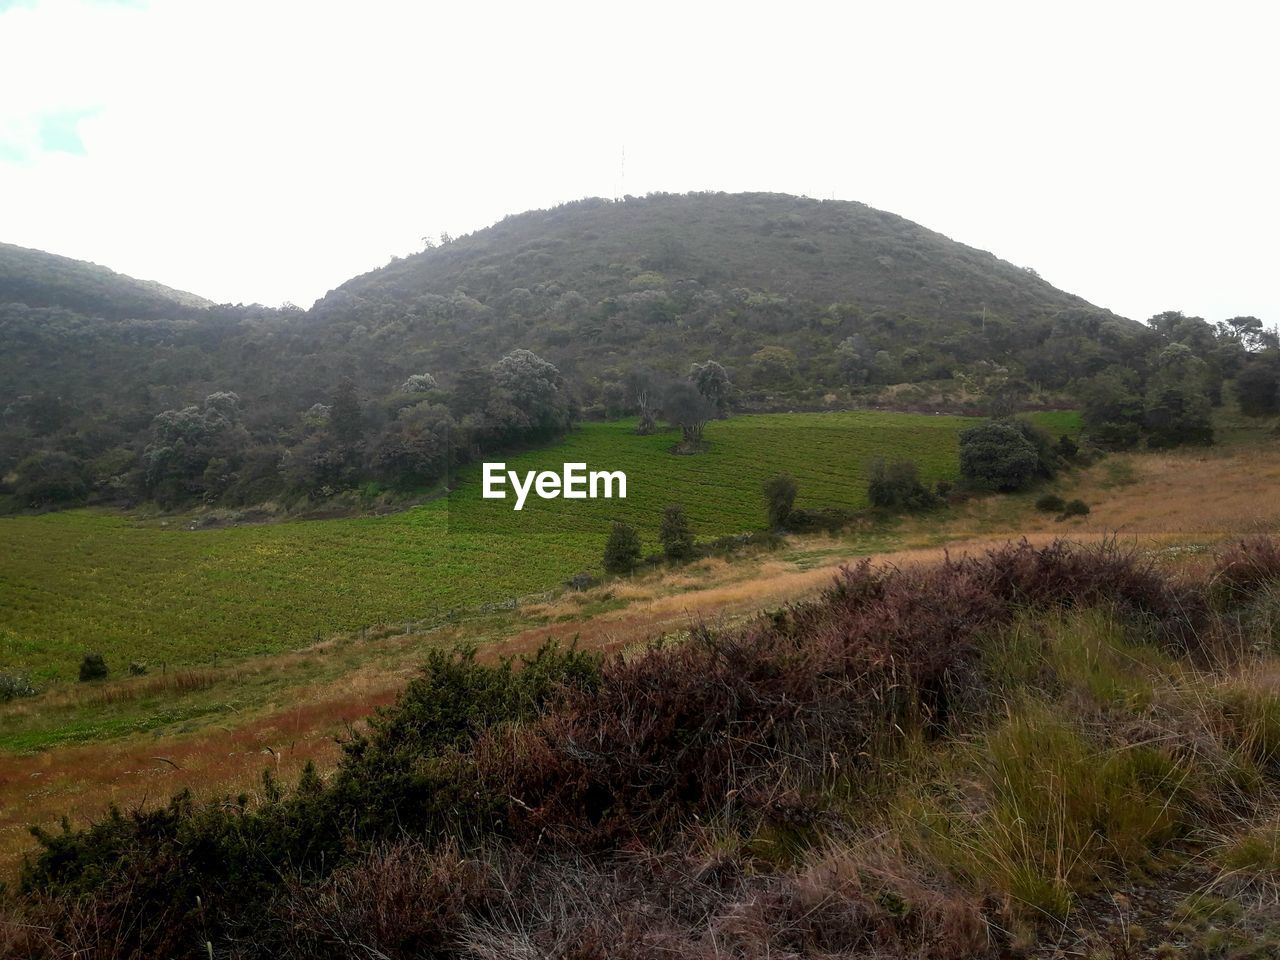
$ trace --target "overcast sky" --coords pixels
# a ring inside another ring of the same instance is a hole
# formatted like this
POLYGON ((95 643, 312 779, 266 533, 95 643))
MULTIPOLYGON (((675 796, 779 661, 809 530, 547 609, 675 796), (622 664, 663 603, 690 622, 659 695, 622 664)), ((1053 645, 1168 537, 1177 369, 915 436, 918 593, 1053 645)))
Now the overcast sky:
POLYGON ((1136 319, 1175 308, 1214 320, 1245 313, 1280 323, 1280 134, 1280 5, 1272 3, 766 3, 408 3, 241 0, 122 2, 0 0, 0 239, 85 259, 223 301, 308 304, 345 278, 420 248, 423 234, 467 233, 514 212, 580 197, 710 189, 775 191, 864 201, 1035 270, 1056 285, 1136 319))

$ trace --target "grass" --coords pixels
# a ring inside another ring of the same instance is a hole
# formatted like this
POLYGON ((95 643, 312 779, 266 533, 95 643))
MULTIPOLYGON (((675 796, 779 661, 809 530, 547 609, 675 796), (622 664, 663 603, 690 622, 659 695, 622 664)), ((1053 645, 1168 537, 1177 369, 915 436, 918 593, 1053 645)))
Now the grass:
MULTIPOLYGON (((958 432, 972 420, 945 416, 861 412, 740 417, 708 427, 709 451, 693 457, 671 455, 674 433, 637 437, 628 422, 587 424, 556 446, 507 458, 510 470, 546 469, 571 460, 628 473, 627 500, 531 501, 517 514, 507 501, 481 500, 478 469, 467 470, 451 496, 392 516, 190 530, 181 519, 142 522, 118 513, 88 510, 0 519, 0 671, 24 672, 38 684, 71 679, 83 652, 102 652, 117 675, 133 659, 174 668, 297 649, 306 643, 373 624, 440 619, 458 610, 552 588, 579 569, 597 570, 607 524, 614 517, 636 524, 648 550, 654 550, 660 510, 668 503, 683 502, 700 538, 759 528, 763 520, 759 483, 784 468, 798 478, 801 506, 865 506, 865 463, 874 456, 914 459, 926 481, 956 477, 958 432)), ((1054 430, 1070 430, 1074 414, 1048 413, 1054 430)))

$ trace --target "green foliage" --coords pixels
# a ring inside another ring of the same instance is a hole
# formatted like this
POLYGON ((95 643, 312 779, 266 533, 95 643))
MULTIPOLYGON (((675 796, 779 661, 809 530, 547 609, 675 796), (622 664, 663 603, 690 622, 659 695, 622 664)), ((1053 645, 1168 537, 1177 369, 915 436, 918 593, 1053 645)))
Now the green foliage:
POLYGON ((694 554, 695 536, 686 512, 682 505, 669 505, 664 511, 659 532, 659 539, 663 547, 664 554, 668 559, 677 561, 688 559, 694 554))
POLYGON ((34 696, 38 692, 26 677, 11 673, 0 673, 0 703, 6 703, 18 698, 34 696))
POLYGON ((1274 415, 1280 411, 1280 364, 1274 356, 1252 360, 1240 371, 1234 383, 1241 412, 1247 416, 1257 417, 1274 415))
POLYGON ((1208 366, 1183 344, 1175 343, 1165 348, 1157 359, 1157 366, 1147 389, 1145 422, 1148 433, 1148 445, 1154 448, 1164 448, 1187 444, 1210 444, 1213 439, 1210 399, 1206 392, 1206 380, 1209 374, 1208 366))
POLYGON ((964 430, 960 435, 960 465, 962 477, 975 488, 1003 491, 1018 490, 1028 485, 1043 469, 1037 449, 1016 422, 993 420, 964 430))
POLYGON ((913 461, 905 460, 888 464, 881 457, 870 462, 867 498, 872 506, 889 510, 911 511, 927 509, 937 505, 938 498, 924 486, 919 477, 919 469, 913 461))
POLYGON ((623 574, 631 572, 638 564, 642 555, 640 540, 634 528, 624 522, 616 521, 612 524, 604 549, 603 564, 606 573, 623 574))
POLYGON ((14 492, 29 506, 65 505, 82 501, 88 489, 84 479, 84 468, 79 460, 67 453, 45 450, 31 455, 17 465, 14 492))
POLYGON ((1118 366, 1111 366, 1085 384, 1082 394, 1084 404, 1082 414, 1084 430, 1092 441, 1105 449, 1122 450, 1134 447, 1140 440, 1144 414, 1143 403, 1135 374, 1118 366))
POLYGON ((79 667, 79 682, 88 682, 106 679, 109 673, 109 669, 101 653, 85 653, 79 667))
POLYGON ((798 486, 795 479, 787 474, 777 474, 763 482, 762 491, 765 499, 767 524, 770 529, 782 529, 786 527, 798 492, 798 486))
MULTIPOLYGON (((449 495, 388 516, 232 525, 192 532, 182 524, 87 510, 0 518, 0 577, 8 601, 0 618, 0 670, 28 674, 38 686, 56 677, 73 679, 86 635, 124 664, 133 659, 180 666, 299 648, 321 638, 375 624, 434 619, 511 596, 547 590, 583 569, 599 568, 603 536, 614 518, 630 523, 645 542, 656 543, 663 509, 672 502, 682 503, 701 540, 736 537, 765 526, 760 486, 783 462, 801 487, 796 507, 865 508, 869 461, 887 450, 916 463, 925 485, 958 477, 957 433, 976 421, 964 418, 865 411, 859 412, 738 416, 708 425, 708 449, 696 456, 671 456, 677 433, 636 436, 634 421, 585 423, 557 445, 505 457, 513 471, 554 470, 574 461, 624 470, 630 480, 627 500, 545 501, 533 498, 516 514, 508 501, 480 499, 480 472, 474 464, 458 469, 449 495)), ((1071 413, 1043 414, 1056 433, 1073 429, 1071 413)))
POLYGON ((1036 509, 1043 512, 1052 513, 1061 513, 1066 506, 1066 502, 1060 495, 1052 493, 1047 493, 1042 495, 1036 500, 1035 505, 1036 509))
POLYGON ((1065 503, 1062 509, 1061 518, 1064 519, 1068 518, 1088 515, 1090 512, 1090 506, 1082 500, 1078 499, 1074 499, 1065 503))

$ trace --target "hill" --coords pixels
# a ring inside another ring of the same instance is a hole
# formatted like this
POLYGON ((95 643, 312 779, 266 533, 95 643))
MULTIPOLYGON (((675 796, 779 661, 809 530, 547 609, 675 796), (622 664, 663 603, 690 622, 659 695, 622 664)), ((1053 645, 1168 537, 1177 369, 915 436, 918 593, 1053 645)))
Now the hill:
POLYGON ((1205 390, 1215 404, 1248 355, 1239 329, 1171 313, 1150 329, 1057 289, 1027 270, 866 205, 768 194, 690 194, 576 202, 519 215, 347 281, 308 309, 199 305, 186 296, 66 259, 6 246, 0 302, 0 508, 40 508, 78 502, 245 503, 322 500, 375 483, 402 495, 438 483, 447 464, 548 442, 579 420, 662 412, 672 384, 709 359, 723 366, 730 406, 739 411, 885 407, 934 411, 1005 413, 1020 408, 1058 406, 1111 367, 1098 404, 1124 442, 1137 442, 1145 413, 1142 392, 1161 348, 1181 343, 1196 355, 1175 361, 1150 399, 1159 423, 1168 410, 1193 409, 1202 428, 1209 402, 1172 393, 1205 390))
POLYGON ((659 368, 682 374, 691 359, 714 357, 735 369, 736 382, 787 395, 816 385, 831 390, 855 382, 950 378, 956 368, 979 358, 1012 361, 1048 337, 1053 322, 1091 316, 1093 323, 1111 322, 1118 337, 1141 328, 1047 283, 1032 272, 862 203, 815 200, 784 195, 715 193, 627 198, 623 201, 591 199, 509 217, 494 226, 423 251, 346 282, 314 305, 316 319, 369 330, 406 343, 424 368, 439 369, 478 362, 517 346, 532 349, 584 381, 644 358, 659 368), (851 336, 863 354, 863 371, 842 370, 838 346, 851 336), (791 352, 772 364, 751 358, 769 346, 791 352))
POLYGON ((173 289, 152 281, 140 280, 112 271, 106 267, 12 244, 0 243, 0 304, 19 303, 30 307, 59 308, 92 317, 101 317, 114 320, 137 319, 153 319, 188 314, 194 309, 210 306, 211 302, 197 295, 173 289))

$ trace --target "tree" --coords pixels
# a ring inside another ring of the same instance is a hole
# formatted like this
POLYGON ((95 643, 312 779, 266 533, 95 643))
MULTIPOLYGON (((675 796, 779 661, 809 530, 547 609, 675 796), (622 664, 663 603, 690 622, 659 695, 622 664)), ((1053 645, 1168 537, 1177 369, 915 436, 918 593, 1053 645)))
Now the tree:
POLYGON ((433 482, 446 474, 453 449, 454 420, 446 408, 426 401, 399 410, 396 420, 386 427, 374 445, 372 456, 374 466, 385 479, 394 484, 408 486, 433 482))
POLYGON ((679 381, 668 387, 663 400, 663 415, 670 423, 680 428, 682 432, 682 449, 695 450, 702 446, 705 424, 716 416, 716 407, 689 381, 679 381))
POLYGON ((961 475, 974 487, 1002 491, 1018 490, 1030 483, 1039 470, 1039 461, 1036 449, 1016 425, 1007 421, 991 420, 962 431, 959 438, 961 475))
POLYGON ((143 475, 147 491, 162 500, 175 501, 209 492, 207 482, 215 477, 226 478, 235 470, 250 442, 249 434, 242 424, 238 395, 230 392, 219 392, 207 396, 202 405, 164 411, 152 421, 152 439, 143 452, 143 475), (211 474, 209 468, 213 461, 222 461, 211 474))
POLYGON ((1273 415, 1280 411, 1280 366, 1273 360, 1254 359, 1243 368, 1236 378, 1235 388, 1241 411, 1244 415, 1257 417, 1273 415))
POLYGON ((659 536, 666 557, 671 560, 683 560, 693 556, 695 540, 691 524, 682 505, 672 504, 664 510, 659 536))
POLYGON ((868 379, 873 353, 865 338, 856 334, 846 338, 836 348, 835 352, 838 366, 845 383, 852 388, 864 385, 868 379))
POLYGON ((779 387, 790 384, 795 374, 798 364, 797 357, 793 351, 781 346, 771 345, 764 347, 751 356, 751 363, 755 376, 755 381, 763 385, 779 387))
POLYGON ((400 391, 404 393, 423 393, 433 391, 438 388, 438 384, 434 376, 428 373, 410 375, 400 387, 400 391))
POLYGON ((701 364, 697 363, 692 364, 688 378, 702 395, 715 409, 717 417, 722 419, 728 416, 732 385, 724 367, 713 359, 701 364))
POLYGON ((1162 350, 1156 361, 1156 368, 1147 386, 1145 424, 1148 434, 1148 445, 1155 448, 1164 448, 1187 444, 1210 444, 1213 440, 1210 400, 1206 389, 1207 369, 1204 361, 1195 356, 1189 347, 1180 343, 1173 343, 1162 350))
POLYGON ((364 433, 364 417, 354 382, 350 377, 344 377, 338 385, 333 395, 329 416, 329 427, 335 440, 344 453, 351 455, 360 444, 364 433))
POLYGON ((636 433, 647 435, 654 431, 656 418, 655 411, 658 400, 658 382, 651 370, 639 366, 626 372, 623 379, 624 394, 628 405, 638 414, 639 420, 636 433))
POLYGON ((572 424, 573 414, 562 376, 555 366, 529 350, 517 349, 490 367, 494 389, 485 412, 490 426, 500 440, 522 442, 551 439, 566 432, 572 424))
POLYGON ((792 512, 798 489, 795 479, 788 474, 778 474, 764 481, 762 489, 766 504, 766 514, 770 529, 784 529, 792 512))
POLYGON ((920 482, 917 465, 913 461, 905 460, 889 464, 882 458, 875 458, 869 466, 868 496, 870 504, 881 509, 898 510, 921 510, 937 505, 937 498, 920 482))
POLYGON ((1082 421, 1085 432, 1095 444, 1105 449, 1122 450, 1132 448, 1140 441, 1144 416, 1143 400, 1137 386, 1137 374, 1118 366, 1110 366, 1085 384, 1081 392, 1083 403, 1082 421))
POLYGON ((70 454, 56 450, 43 450, 29 456, 17 464, 14 491, 28 506, 38 507, 79 502, 84 498, 87 492, 82 463, 70 454))
POLYGON ((635 530, 626 523, 615 521, 612 525, 604 550, 603 565, 607 573, 618 574, 631 572, 636 566, 641 558, 641 547, 639 538, 635 530))

